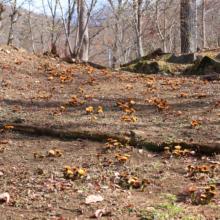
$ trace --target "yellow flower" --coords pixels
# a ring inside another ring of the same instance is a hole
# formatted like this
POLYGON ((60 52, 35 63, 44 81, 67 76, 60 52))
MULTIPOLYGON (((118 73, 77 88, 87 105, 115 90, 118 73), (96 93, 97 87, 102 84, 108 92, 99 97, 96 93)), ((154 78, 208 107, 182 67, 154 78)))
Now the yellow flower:
POLYGON ((78 171, 78 172, 80 175, 84 175, 86 173, 86 169, 84 168, 80 168, 78 171))
POLYGON ((175 147, 176 150, 180 150, 181 148, 182 147, 178 145, 176 146, 175 147))
POLYGON ((54 156, 55 154, 56 153, 52 150, 50 150, 49 153, 49 155, 54 156))
POLYGON ((72 175, 74 173, 72 171, 68 170, 67 173, 68 175, 72 175))

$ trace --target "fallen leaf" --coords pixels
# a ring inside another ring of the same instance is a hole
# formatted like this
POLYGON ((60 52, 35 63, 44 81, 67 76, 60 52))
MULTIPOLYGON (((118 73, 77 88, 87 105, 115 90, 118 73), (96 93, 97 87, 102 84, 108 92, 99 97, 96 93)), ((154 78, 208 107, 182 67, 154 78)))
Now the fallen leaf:
POLYGON ((8 203, 10 199, 10 195, 6 192, 5 193, 1 193, 0 196, 0 201, 2 201, 6 203, 7 204, 8 203))
POLYGON ((194 176, 195 173, 193 171, 192 173, 188 173, 186 176, 186 177, 190 177, 194 176))
POLYGON ((102 196, 90 195, 86 198, 85 202, 86 204, 95 203, 101 201, 103 201, 104 198, 102 196))
POLYGON ((92 217, 97 217, 95 218, 101 219, 102 214, 103 215, 107 215, 111 213, 112 212, 109 212, 105 209, 107 208, 102 208, 104 209, 100 209, 96 210, 92 217))
POLYGON ((187 173, 186 177, 190 177, 194 176, 195 173, 193 172, 188 174, 187 173))

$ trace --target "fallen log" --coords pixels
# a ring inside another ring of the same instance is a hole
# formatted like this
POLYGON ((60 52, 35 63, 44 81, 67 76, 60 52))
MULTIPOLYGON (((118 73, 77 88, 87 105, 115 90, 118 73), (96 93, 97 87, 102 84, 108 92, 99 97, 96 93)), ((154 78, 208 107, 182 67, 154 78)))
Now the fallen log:
POLYGON ((218 73, 214 73, 214 74, 207 75, 200 77, 200 78, 205 81, 208 80, 206 81, 219 80, 219 78, 220 80, 219 75, 218 73))
MULTIPOLYGON (((105 141, 109 138, 117 139, 120 142, 124 144, 126 143, 125 136, 123 135, 113 134, 102 132, 84 131, 79 129, 75 130, 60 129, 28 125, 24 125, 12 123, 6 124, 0 124, 0 128, 3 129, 7 126, 12 126, 11 130, 17 131, 23 133, 30 133, 40 135, 44 135, 58 138, 71 139, 79 139, 77 138, 85 139, 89 139, 95 141, 101 141, 101 142, 105 141)), ((168 143, 164 142, 158 143, 151 142, 147 142, 147 139, 142 139, 136 138, 131 136, 131 140, 130 140, 129 144, 136 147, 143 148, 153 151, 164 151, 164 147, 168 145, 174 147, 179 144, 183 149, 189 149, 197 152, 198 153, 202 153, 211 155, 212 154, 216 154, 220 153, 220 142, 203 143, 199 143, 193 142, 194 143, 182 142, 177 142, 179 141, 168 143)))
POLYGON ((87 64, 92 67, 99 69, 105 69, 110 68, 99 64, 98 64, 91 62, 87 61, 86 63, 86 61, 82 61, 82 63, 87 64))

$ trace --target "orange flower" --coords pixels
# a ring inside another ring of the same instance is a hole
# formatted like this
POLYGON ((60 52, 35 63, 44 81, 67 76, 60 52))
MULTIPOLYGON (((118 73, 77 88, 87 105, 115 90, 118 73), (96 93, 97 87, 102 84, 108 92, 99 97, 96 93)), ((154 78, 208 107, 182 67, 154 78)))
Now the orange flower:
POLYGON ((67 170, 65 171, 72 169, 68 166, 64 166, 64 168, 67 170))
POLYGON ((176 150, 180 150, 181 148, 182 147, 178 145, 176 146, 175 147, 176 150))
POLYGON ((49 153, 50 156, 54 156, 55 154, 56 153, 52 150, 50 150, 49 153))
POLYGON ((10 129, 14 128, 14 126, 5 126, 5 128, 10 129))
POLYGON ((85 168, 81 168, 77 171, 80 175, 84 175, 86 173, 86 169, 85 168))
POLYGON ((178 114, 179 116, 183 114, 182 113, 181 111, 178 111, 178 114))
POLYGON ((66 109, 66 107, 62 106, 61 107, 61 111, 65 111, 66 109))

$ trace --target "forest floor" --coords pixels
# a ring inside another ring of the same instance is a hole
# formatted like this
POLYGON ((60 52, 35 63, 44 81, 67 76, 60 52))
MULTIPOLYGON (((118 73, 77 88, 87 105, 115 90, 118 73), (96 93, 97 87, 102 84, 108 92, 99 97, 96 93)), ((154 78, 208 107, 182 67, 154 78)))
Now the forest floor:
POLYGON ((7 203, 3 202, 0 208, 2 219, 89 219, 93 217, 100 219, 213 219, 219 219, 220 213, 220 200, 218 189, 220 185, 220 158, 217 151, 209 155, 203 153, 199 146, 205 145, 214 147, 220 150, 220 81, 204 81, 198 77, 185 77, 178 75, 171 76, 157 75, 148 75, 106 70, 98 70, 82 64, 71 65, 57 59, 44 56, 36 56, 12 47, 1 46, 0 51, 0 168, 0 193, 8 192, 11 200, 7 203), (66 137, 42 136, 30 129, 30 126, 53 131, 70 131, 79 132, 71 139, 66 137), (206 193, 204 188, 212 184, 216 186, 217 193, 209 204, 203 204, 206 200, 201 200, 201 195, 206 193), (175 153, 173 143, 188 143, 187 147, 198 143, 198 149, 188 147, 189 151, 175 153), (64 166, 77 167, 86 174, 72 174, 64 179, 65 170, 64 166), (189 195, 189 187, 195 187, 198 201, 192 202, 189 195), (154 151, 150 151, 142 147, 141 141, 154 144, 154 151), (155 146, 166 143, 170 148, 169 152, 159 151, 155 146), (60 150, 63 155, 48 155, 50 150, 60 150), (203 173, 201 166, 217 166, 213 173, 211 167, 203 173), (146 188, 144 192, 141 187, 143 178, 147 180, 146 188), (96 135, 105 134, 100 142, 96 141, 96 135), (132 138, 137 140, 134 149, 131 145, 132 138), (187 172, 187 164, 195 167, 187 172), (113 141, 109 139, 117 136, 121 139, 113 141), (37 152, 37 159, 34 158, 33 152, 37 152), (46 155, 42 160, 39 155, 46 155), (128 155, 126 160, 121 159, 128 155), (81 131, 85 136, 79 135, 81 131), (26 128, 26 132, 20 132, 26 128), (101 154, 98 160, 97 154, 101 154))

